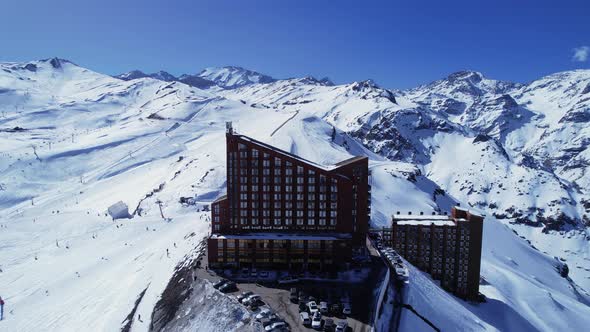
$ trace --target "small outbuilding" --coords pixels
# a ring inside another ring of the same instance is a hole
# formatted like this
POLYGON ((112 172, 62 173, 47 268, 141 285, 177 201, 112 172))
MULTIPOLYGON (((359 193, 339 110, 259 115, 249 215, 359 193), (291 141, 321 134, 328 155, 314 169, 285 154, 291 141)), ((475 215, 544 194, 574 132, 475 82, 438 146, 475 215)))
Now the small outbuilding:
POLYGON ((114 219, 112 220, 118 219, 131 218, 131 215, 129 214, 128 207, 124 202, 120 201, 108 207, 108 211, 109 215, 114 219))

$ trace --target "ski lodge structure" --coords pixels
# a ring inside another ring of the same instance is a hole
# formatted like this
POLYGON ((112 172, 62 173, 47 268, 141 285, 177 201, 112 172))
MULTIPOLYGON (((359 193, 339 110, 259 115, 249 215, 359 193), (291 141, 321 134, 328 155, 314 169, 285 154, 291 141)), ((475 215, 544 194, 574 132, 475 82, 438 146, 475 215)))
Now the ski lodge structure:
POLYGON ((246 136, 234 133, 231 122, 226 123, 227 170, 227 195, 219 198, 212 203, 212 232, 208 240, 208 263, 210 267, 259 268, 285 269, 298 271, 311 270, 330 270, 346 267, 355 253, 365 250, 370 215, 371 191, 368 158, 364 156, 354 157, 331 166, 320 165, 246 136))
POLYGON ((483 222, 484 218, 459 207, 452 207, 451 216, 443 215, 393 215, 391 229, 383 229, 383 236, 384 244, 391 247, 416 267, 430 274, 433 279, 440 280, 442 288, 464 299, 477 300, 479 291, 483 222))

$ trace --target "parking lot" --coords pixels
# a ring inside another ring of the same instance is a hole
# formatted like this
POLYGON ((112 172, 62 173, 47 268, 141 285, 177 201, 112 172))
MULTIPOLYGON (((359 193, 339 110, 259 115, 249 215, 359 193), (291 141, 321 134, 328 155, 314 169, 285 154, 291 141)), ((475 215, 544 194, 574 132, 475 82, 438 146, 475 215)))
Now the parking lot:
MULTIPOLYGON (((237 290, 226 293, 231 297, 236 297, 243 292, 250 291, 255 294, 260 295, 263 306, 252 311, 254 315, 264 308, 269 308, 288 324, 290 331, 314 331, 310 326, 304 326, 301 322, 299 301, 306 303, 310 300, 314 300, 318 305, 322 302, 327 302, 329 308, 336 304, 349 303, 351 311, 348 315, 343 315, 341 306, 337 314, 333 311, 322 315, 322 321, 323 325, 326 319, 332 319, 336 325, 339 321, 346 321, 348 327, 347 331, 370 332, 376 302, 378 287, 385 273, 385 268, 380 259, 372 254, 370 262, 361 267, 336 275, 310 275, 298 282, 286 285, 276 283, 276 272, 270 271, 255 271, 257 276, 261 275, 264 277, 252 277, 251 272, 247 274, 242 271, 234 271, 235 278, 227 278, 236 282, 237 290), (296 288, 297 299, 292 303, 291 299, 291 288, 296 288), (257 280, 246 281, 253 278, 257 280)), ((227 277, 228 271, 215 271, 207 270, 202 262, 201 267, 195 270, 195 277, 205 279, 216 282, 227 277)), ((260 331, 265 331, 261 324, 260 331)), ((301 310, 306 306, 302 305, 301 310)))

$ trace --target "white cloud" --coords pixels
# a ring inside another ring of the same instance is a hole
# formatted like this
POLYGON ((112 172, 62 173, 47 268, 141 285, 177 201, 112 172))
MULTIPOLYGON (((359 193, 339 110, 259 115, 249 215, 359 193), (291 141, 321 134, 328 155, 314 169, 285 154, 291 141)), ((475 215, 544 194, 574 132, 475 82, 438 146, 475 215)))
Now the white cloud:
POLYGON ((590 56, 590 47, 588 46, 582 46, 573 49, 574 53, 572 60, 575 61, 580 62, 584 62, 588 60, 590 56))

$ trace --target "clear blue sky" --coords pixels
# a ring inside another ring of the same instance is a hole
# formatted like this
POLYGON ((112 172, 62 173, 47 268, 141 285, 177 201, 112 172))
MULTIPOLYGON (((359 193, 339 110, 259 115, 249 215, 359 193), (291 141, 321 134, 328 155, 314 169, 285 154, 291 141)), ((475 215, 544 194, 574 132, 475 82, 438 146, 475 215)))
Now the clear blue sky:
POLYGON ((247 1, 243 0, 227 1, 151 1, 9 0, 0 5, 0 61, 26 61, 57 56, 68 59, 96 71, 111 74, 137 69, 149 72, 164 69, 174 74, 195 73, 208 66, 238 65, 281 78, 306 75, 327 76, 338 83, 371 78, 381 85, 391 88, 405 88, 437 79, 457 70, 468 69, 482 71, 487 77, 523 82, 529 81, 549 73, 577 68, 590 68, 590 59, 583 60, 588 51, 584 46, 590 46, 590 1, 419 1, 247 1), (573 58, 575 48, 579 48, 577 62, 573 58))

